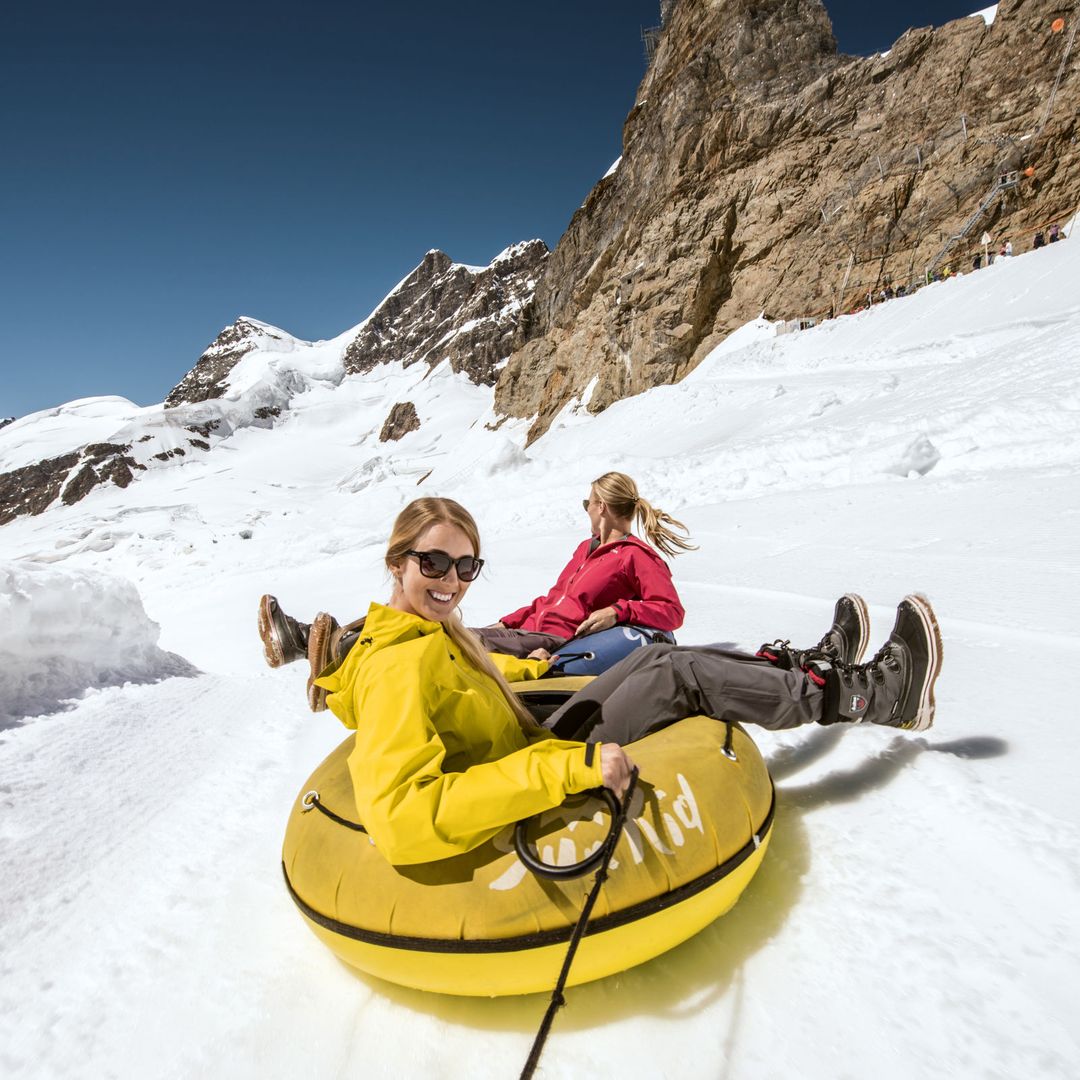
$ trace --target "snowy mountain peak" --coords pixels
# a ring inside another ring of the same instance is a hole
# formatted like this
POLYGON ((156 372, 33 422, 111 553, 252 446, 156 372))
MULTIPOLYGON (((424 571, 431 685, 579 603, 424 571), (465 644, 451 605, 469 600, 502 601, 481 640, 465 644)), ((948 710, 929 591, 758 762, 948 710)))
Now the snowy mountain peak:
POLYGON ((232 324, 224 328, 207 348, 184 378, 167 396, 164 403, 167 408, 221 397, 225 394, 228 375, 240 360, 263 341, 293 341, 290 335, 280 329, 246 316, 241 316, 232 324))
MULTIPOLYGON (((497 367, 521 340, 537 277, 549 251, 540 240, 510 246, 487 267, 467 267, 432 249, 365 321, 329 341, 309 342, 247 315, 224 328, 160 406, 142 408, 122 398, 97 398, 69 404, 9 425, 0 438, 0 525, 24 515, 37 515, 56 502, 75 503, 99 486, 126 488, 136 477, 193 462, 244 429, 273 427, 294 410, 298 398, 319 390, 335 393, 347 375, 370 375, 377 389, 365 397, 365 419, 353 418, 353 437, 382 433, 395 440, 419 428, 424 395, 413 388, 417 377, 372 376, 377 367, 401 372, 424 360, 422 379, 436 367, 485 387, 493 384, 497 367)), ((468 405, 468 424, 491 405, 487 391, 468 405)), ((444 387, 443 379, 432 379, 426 388, 429 394, 444 387)), ((344 393, 341 407, 350 410, 344 393)))
POLYGON ((433 367, 445 360, 476 383, 493 384, 500 364, 523 342, 526 316, 531 307, 536 282, 549 254, 544 242, 535 240, 508 246, 489 266, 480 268, 453 262, 444 252, 430 250, 419 265, 386 298, 361 326, 343 355, 347 373, 365 373, 384 363, 399 362, 407 367, 419 361, 433 367))

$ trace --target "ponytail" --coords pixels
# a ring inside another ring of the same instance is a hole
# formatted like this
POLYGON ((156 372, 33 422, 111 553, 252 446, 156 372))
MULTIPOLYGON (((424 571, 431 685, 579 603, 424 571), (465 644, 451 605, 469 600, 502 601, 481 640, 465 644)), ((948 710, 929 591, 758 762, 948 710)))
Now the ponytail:
POLYGON ((689 542, 689 537, 683 538, 667 526, 672 526, 688 534, 686 526, 663 511, 652 506, 647 500, 639 497, 636 504, 635 515, 646 539, 663 554, 671 557, 689 550, 695 550, 697 546, 689 542))
POLYGON ((688 537, 679 536, 670 526, 689 534, 686 526, 663 511, 654 507, 639 495, 636 484, 632 478, 625 474, 617 472, 608 472, 594 481, 592 487, 597 495, 618 518, 636 519, 645 539, 663 554, 669 557, 697 548, 688 537))

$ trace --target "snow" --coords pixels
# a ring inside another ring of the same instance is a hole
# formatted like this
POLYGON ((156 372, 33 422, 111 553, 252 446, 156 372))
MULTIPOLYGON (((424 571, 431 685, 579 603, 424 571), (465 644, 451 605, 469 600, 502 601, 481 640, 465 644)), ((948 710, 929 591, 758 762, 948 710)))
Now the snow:
POLYGON ((605 179, 611 176, 617 171, 621 164, 622 160, 621 154, 612 164, 605 173, 602 179, 605 179))
MULTIPOLYGON (((528 248, 543 241, 537 238, 527 241, 517 242, 503 249, 492 261, 491 266, 493 267, 501 262, 511 260, 516 258, 528 248)), ((489 269, 486 267, 480 269, 489 269)))
POLYGON ((103 396, 77 400, 64 405, 33 413, 17 419, 0 430, 0 472, 6 472, 67 453, 81 445, 108 441, 117 428, 143 413, 143 409, 126 399, 114 396, 103 396))
MULTIPOLYGON (((592 479, 612 467, 632 473, 646 498, 687 523, 701 549, 672 561, 688 615, 680 642, 817 641, 839 593, 855 588, 867 596, 878 645, 904 592, 922 590, 935 602, 946 644, 936 726, 922 735, 833 727, 756 735, 778 786, 778 814, 768 857, 736 909, 681 947, 636 970, 567 992, 539 1072, 548 1077, 910 1077, 1073 1078, 1080 1055, 1073 1012, 1080 985, 1080 799, 1074 773, 1080 745, 1070 674, 1080 658, 1080 362, 1080 248, 1069 240, 782 338, 761 318, 730 337, 681 383, 614 404, 597 416, 570 408, 526 451, 527 421, 498 421, 490 393, 449 370, 390 365, 341 379, 316 349, 260 342, 224 406, 246 416, 269 386, 289 404, 272 429, 241 425, 204 455, 1 528, 0 693, 0 1072, 9 1077, 240 1076, 498 1077, 518 1075, 546 1003, 542 997, 487 1001, 422 995, 359 975, 338 963, 304 926, 280 882, 279 849, 286 815, 312 769, 345 734, 329 714, 307 713, 301 664, 270 672, 253 629, 258 595, 272 590, 288 612, 354 615, 389 592, 381 555, 392 516, 408 498, 434 493, 460 498, 480 520, 488 564, 467 598, 466 619, 481 624, 547 588, 583 530, 580 500, 592 479), (392 403, 413 400, 422 426, 395 444, 377 440, 392 403)), ((113 398, 19 420, 20 439, 0 446, 77 444, 88 424, 158 423, 113 398)))
POLYGON ((998 5, 996 4, 974 13, 968 17, 982 17, 987 26, 993 25, 998 9, 998 5))
POLYGON ((104 687, 159 681, 172 676, 199 674, 188 662, 157 647, 159 627, 147 617, 135 586, 126 579, 84 570, 62 570, 30 563, 0 563, 0 730, 25 716, 57 711, 59 707, 74 707, 74 699, 104 687))

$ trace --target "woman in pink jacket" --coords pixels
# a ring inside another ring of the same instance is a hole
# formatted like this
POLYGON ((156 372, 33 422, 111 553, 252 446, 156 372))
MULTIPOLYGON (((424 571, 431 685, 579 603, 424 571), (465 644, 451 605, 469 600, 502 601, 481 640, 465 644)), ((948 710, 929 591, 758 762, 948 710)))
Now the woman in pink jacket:
POLYGON ((505 616, 492 626, 478 630, 491 650, 525 657, 537 650, 554 652, 570 638, 598 632, 619 624, 631 624, 669 632, 681 627, 685 612, 673 584, 670 569, 654 548, 671 557, 694 546, 670 529, 670 525, 686 532, 685 526, 640 497, 634 480, 625 474, 610 471, 593 482, 588 499, 582 501, 590 520, 591 537, 580 544, 548 594, 505 616), (649 545, 630 533, 635 518, 649 545))
MULTIPOLYGON (((570 639, 599 632, 620 623, 671 632, 682 625, 684 612, 667 565, 656 549, 670 557, 695 547, 672 529, 687 531, 684 525, 642 498, 632 477, 612 471, 595 480, 583 505, 590 519, 591 536, 579 545, 551 591, 489 626, 475 629, 489 651, 546 660, 570 639), (631 534, 635 519, 648 543, 631 534)), ((325 707, 325 694, 313 681, 331 662, 340 662, 360 635, 362 621, 341 627, 331 615, 321 612, 309 626, 284 614, 274 597, 266 594, 260 601, 258 626, 267 663, 273 668, 307 657, 312 668, 307 690, 310 707, 317 712, 325 707)))

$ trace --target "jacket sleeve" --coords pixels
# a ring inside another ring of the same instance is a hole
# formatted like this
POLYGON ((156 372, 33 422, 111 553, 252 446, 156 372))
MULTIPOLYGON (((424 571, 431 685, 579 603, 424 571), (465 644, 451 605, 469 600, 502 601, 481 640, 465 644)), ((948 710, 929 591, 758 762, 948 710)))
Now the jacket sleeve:
POLYGON ((529 681, 538 679, 548 671, 551 665, 546 661, 525 659, 498 653, 488 653, 494 665, 509 682, 529 681))
POLYGON ((503 625, 509 629, 519 629, 530 615, 532 615, 538 602, 544 598, 537 598, 529 604, 510 613, 502 616, 499 620, 503 625))
POLYGON ((673 583, 670 570, 665 562, 634 548, 625 571, 637 599, 615 601, 612 607, 616 610, 617 622, 637 624, 665 631, 674 631, 682 625, 685 613, 673 583))
POLYGON ((519 629, 529 617, 535 613, 538 605, 544 605, 553 594, 560 594, 566 591, 565 587, 575 568, 577 557, 576 549, 570 560, 561 572, 554 586, 544 595, 533 600, 530 604, 502 617, 500 620, 508 629, 519 629))
POLYGON ((549 738, 517 750, 496 761, 473 766, 461 772, 442 772, 446 749, 431 719, 433 698, 443 692, 435 685, 421 685, 419 678, 407 683, 389 666, 384 670, 374 669, 354 690, 356 715, 361 718, 348 764, 360 818, 379 850, 391 863, 401 865, 428 862, 464 853, 491 838, 505 826, 561 804, 567 795, 601 785, 600 754, 595 746, 549 738))

